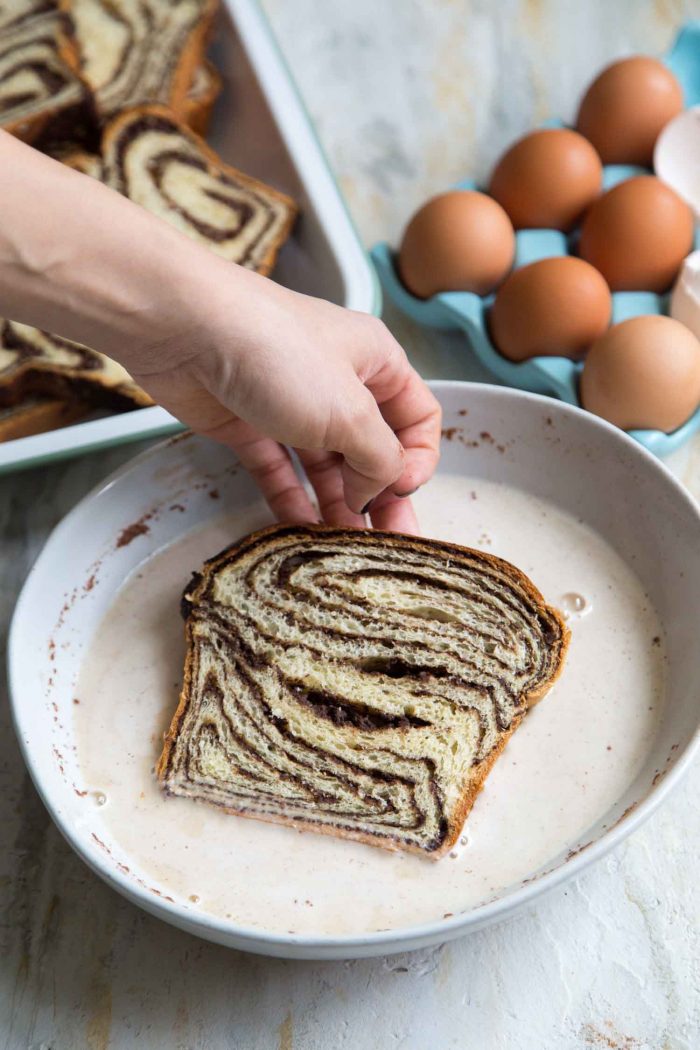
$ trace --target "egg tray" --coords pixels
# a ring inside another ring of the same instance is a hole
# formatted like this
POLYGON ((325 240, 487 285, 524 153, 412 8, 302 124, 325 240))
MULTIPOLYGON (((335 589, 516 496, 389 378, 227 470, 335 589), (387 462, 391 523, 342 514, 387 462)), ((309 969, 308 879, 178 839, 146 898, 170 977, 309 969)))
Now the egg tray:
MULTIPOLYGON (((528 391, 554 396, 573 405, 579 405, 578 391, 582 362, 555 356, 538 356, 519 363, 512 362, 497 351, 490 339, 487 322, 488 312, 495 298, 493 294, 483 297, 467 292, 443 292, 424 300, 413 296, 401 282, 395 265, 395 254, 387 243, 378 243, 370 253, 385 291, 396 306, 405 314, 425 328, 463 331, 468 347, 486 369, 503 384, 528 391)), ((663 59, 682 85, 686 108, 700 103, 700 19, 685 24, 678 34, 672 48, 663 59)), ((551 229, 525 229, 516 231, 514 269, 542 259, 575 254, 578 231, 567 234, 551 229)), ((612 324, 617 323, 635 316, 653 314, 668 314, 670 296, 646 291, 612 292, 612 324)), ((629 434, 654 454, 664 457, 678 448, 700 429, 700 407, 685 423, 671 433, 648 429, 629 430, 629 434)), ((603 167, 603 191, 633 176, 651 173, 648 169, 627 165, 608 165, 603 167)), ((452 189, 480 189, 474 181, 466 179, 452 189)), ((700 248, 700 232, 696 226, 695 249, 700 248)), ((563 127, 562 121, 550 121, 546 127, 563 127)))

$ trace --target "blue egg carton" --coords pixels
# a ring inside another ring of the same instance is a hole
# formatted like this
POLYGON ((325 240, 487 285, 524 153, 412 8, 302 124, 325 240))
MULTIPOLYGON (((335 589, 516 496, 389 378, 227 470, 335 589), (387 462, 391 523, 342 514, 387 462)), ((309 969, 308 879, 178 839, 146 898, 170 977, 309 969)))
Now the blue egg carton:
MULTIPOLYGON (((484 297, 468 292, 444 292, 423 300, 412 295, 401 283, 395 265, 395 252, 385 243, 379 243, 370 252, 384 289, 396 306, 420 325, 437 330, 460 330, 464 333, 468 347, 483 366, 501 382, 512 387, 553 396, 574 405, 579 405, 578 388, 582 364, 565 357, 539 356, 517 364, 508 360, 497 351, 490 340, 486 318, 494 299, 494 294, 484 297)), ((700 103, 700 20, 685 23, 664 61, 673 72, 683 87, 685 106, 690 107, 700 103)), ((551 229, 524 229, 516 232, 514 269, 542 259, 573 254, 578 232, 567 234, 551 229)), ((646 291, 612 293, 612 323, 647 314, 668 314, 669 296, 646 291)), ((630 435, 657 456, 665 456, 677 449, 700 429, 700 407, 683 425, 671 433, 654 430, 630 430, 630 435)), ((627 165, 608 165, 603 168, 603 189, 607 190, 625 180, 639 174, 649 174, 648 169, 627 165)), ((459 189, 479 189, 473 180, 466 179, 452 188, 459 189)), ((700 248, 700 233, 696 227, 695 248, 700 248)), ((546 127, 564 126, 561 121, 550 121, 546 127)))

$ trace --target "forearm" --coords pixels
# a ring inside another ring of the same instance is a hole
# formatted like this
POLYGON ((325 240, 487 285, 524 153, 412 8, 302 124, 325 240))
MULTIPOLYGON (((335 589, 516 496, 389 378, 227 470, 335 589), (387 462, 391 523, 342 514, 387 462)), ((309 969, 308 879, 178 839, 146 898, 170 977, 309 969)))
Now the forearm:
POLYGON ((138 359, 144 347, 158 346, 178 335, 185 337, 197 323, 198 300, 206 298, 205 288, 226 282, 228 293, 235 301, 237 279, 245 284, 248 276, 236 266, 224 262, 148 212, 93 179, 65 167, 0 131, 0 315, 44 328, 107 353, 129 368, 148 371, 148 363, 138 359))

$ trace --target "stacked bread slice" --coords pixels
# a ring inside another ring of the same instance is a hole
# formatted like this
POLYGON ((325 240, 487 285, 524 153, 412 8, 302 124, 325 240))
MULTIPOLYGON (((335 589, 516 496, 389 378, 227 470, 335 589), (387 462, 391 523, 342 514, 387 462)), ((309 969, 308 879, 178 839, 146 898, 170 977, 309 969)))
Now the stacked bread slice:
POLYGON ((64 56, 88 85, 100 116, 104 118, 126 109, 152 102, 165 104, 180 114, 206 47, 217 5, 215 0, 61 0, 61 7, 70 18, 71 32, 65 38, 64 56))
POLYGON ((27 141, 34 142, 49 125, 58 121, 79 121, 78 111, 87 104, 86 92, 80 79, 62 57, 60 44, 62 17, 51 0, 0 0, 0 127, 27 141))
POLYGON ((166 793, 215 804, 228 812, 435 857, 443 856, 454 843, 488 771, 529 708, 545 694, 560 673, 568 644, 568 628, 522 572, 496 557, 449 544, 386 533, 328 527, 278 525, 249 536, 213 557, 192 581, 183 598, 188 648, 182 696, 165 741, 157 772, 166 793))
POLYGON ((200 64, 195 72, 192 82, 183 104, 183 114, 185 123, 200 136, 205 137, 208 129, 214 105, 221 91, 222 81, 217 69, 210 61, 205 61, 200 64))
POLYGON ((225 258, 266 275, 272 269, 280 245, 288 236, 297 209, 290 198, 223 163, 201 138, 174 118, 165 107, 143 106, 122 113, 106 126, 103 138, 103 155, 106 183, 225 258))
MULTIPOLYGON (((229 261, 269 275, 294 222, 297 207, 289 197, 224 163, 203 139, 222 80, 205 55, 218 0, 0 0, 0 125, 28 139, 80 173, 99 179, 229 261)), ((103 409, 122 410, 152 404, 121 368, 100 354, 30 327, 6 322, 0 330, 0 407, 17 406, 25 398, 74 399, 103 409)), ((25 429, 33 419, 51 419, 50 413, 27 412, 22 425, 25 429)), ((57 412, 55 419, 70 419, 70 412, 57 412)), ((0 441, 13 429, 0 427, 0 441)))
POLYGON ((91 405, 72 396, 69 400, 61 400, 54 398, 27 398, 15 405, 4 408, 0 407, 0 442, 11 441, 52 431, 79 421, 91 412, 91 405))
POLYGON ((152 404, 150 397, 136 385, 122 366, 104 355, 79 344, 48 333, 34 327, 10 321, 0 322, 0 407, 13 406, 36 397, 68 400, 76 398, 83 403, 120 410, 146 406, 152 404))

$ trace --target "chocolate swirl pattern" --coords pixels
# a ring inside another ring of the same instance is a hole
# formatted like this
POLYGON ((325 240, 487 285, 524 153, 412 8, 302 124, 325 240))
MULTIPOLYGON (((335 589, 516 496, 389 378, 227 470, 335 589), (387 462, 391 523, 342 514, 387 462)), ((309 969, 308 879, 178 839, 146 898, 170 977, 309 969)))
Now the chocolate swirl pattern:
POLYGON ((16 405, 24 398, 33 396, 78 398, 93 404, 121 410, 147 406, 153 403, 149 396, 137 386, 123 367, 104 355, 79 344, 50 334, 28 325, 0 320, 0 407, 16 405))
POLYGON ((104 117, 123 109, 150 103, 163 103, 179 112, 204 52, 216 6, 216 0, 62 0, 62 8, 70 17, 73 33, 65 40, 65 55, 91 89, 100 115, 104 117))
POLYGON ((280 247, 289 234, 296 212, 295 203, 285 195, 223 163, 204 141, 160 106, 144 106, 121 114, 106 127, 103 139, 105 179, 108 184, 223 257, 264 274, 270 273, 280 247))
POLYGON ((83 105, 85 96, 83 85, 59 54, 61 18, 52 4, 33 0, 4 0, 0 5, 0 127, 28 141, 34 141, 50 122, 83 105))
POLYGON ((498 558, 448 544, 385 533, 317 526, 274 526, 245 538, 209 561, 192 581, 183 600, 188 648, 182 697, 167 735, 157 773, 166 792, 218 805, 228 812, 439 858, 451 848, 489 769, 529 707, 545 694, 561 670, 569 635, 562 620, 521 572, 498 558))

